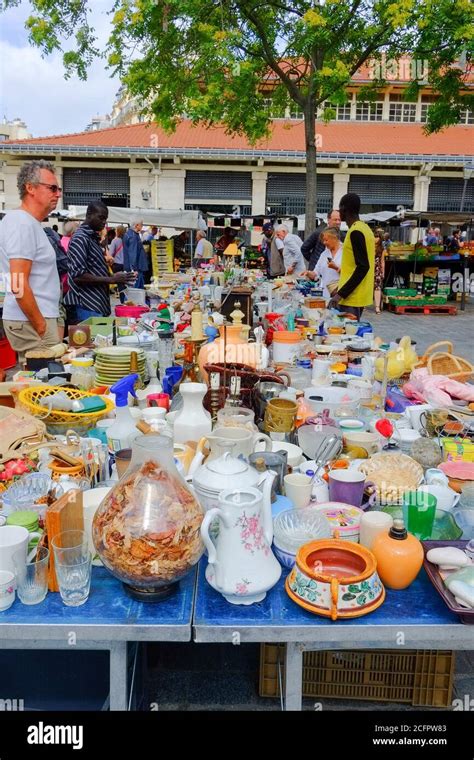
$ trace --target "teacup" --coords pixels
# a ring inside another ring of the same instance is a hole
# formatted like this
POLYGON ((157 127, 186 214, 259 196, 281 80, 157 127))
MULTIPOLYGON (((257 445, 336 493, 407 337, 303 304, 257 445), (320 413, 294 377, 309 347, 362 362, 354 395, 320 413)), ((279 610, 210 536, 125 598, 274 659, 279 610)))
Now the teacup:
POLYGON ((6 525, 0 529, 0 571, 5 571, 15 574, 15 568, 13 558, 15 554, 23 554, 25 563, 30 560, 36 554, 36 546, 28 553, 28 544, 34 537, 41 538, 42 533, 36 532, 30 532, 22 526, 6 525))
POLYGON ((294 507, 299 508, 305 507, 310 503, 313 485, 312 478, 306 474, 298 473, 293 473, 285 476, 284 479, 285 493, 288 499, 293 503, 294 507))
POLYGON ((456 506, 460 499, 460 494, 456 492, 448 486, 433 484, 419 486, 418 491, 428 493, 434 496, 437 501, 437 508, 443 510, 449 511, 455 506, 456 506))

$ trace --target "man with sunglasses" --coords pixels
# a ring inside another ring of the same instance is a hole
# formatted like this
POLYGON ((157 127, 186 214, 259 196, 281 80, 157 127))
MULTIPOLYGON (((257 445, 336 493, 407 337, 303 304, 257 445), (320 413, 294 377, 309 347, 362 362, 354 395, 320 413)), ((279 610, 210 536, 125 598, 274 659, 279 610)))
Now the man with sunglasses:
POLYGON ((17 178, 17 184, 21 201, 20 207, 7 213, 0 223, 0 270, 5 286, 5 295, 3 311, 3 323, 6 335, 13 349, 17 352, 20 364, 24 363, 26 351, 54 345, 59 342, 58 326, 60 286, 55 253, 40 223, 56 208, 61 192, 53 164, 43 160, 35 160, 22 165, 17 178))

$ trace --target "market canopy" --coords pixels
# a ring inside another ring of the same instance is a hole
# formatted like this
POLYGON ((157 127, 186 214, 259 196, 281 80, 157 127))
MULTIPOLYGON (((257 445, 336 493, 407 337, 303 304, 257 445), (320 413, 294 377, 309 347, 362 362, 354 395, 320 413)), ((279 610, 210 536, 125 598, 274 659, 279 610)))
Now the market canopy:
MULTIPOLYGON (((400 218, 400 212, 384 211, 376 212, 365 214, 360 214, 360 219, 365 222, 373 222, 371 221, 386 222, 393 218, 400 218)), ((302 215, 298 215, 297 220, 298 224, 297 225, 298 230, 305 230, 305 214, 302 215)), ((319 222, 327 222, 327 214, 318 214, 316 216, 319 222)), ((343 224, 342 229, 347 229, 343 224)))
MULTIPOLYGON (((122 223, 129 224, 133 218, 139 217, 147 225, 153 225, 184 230, 184 229, 193 230, 206 229, 206 224, 199 211, 193 210, 183 210, 143 208, 138 207, 132 208, 125 208, 108 206, 109 213, 108 218, 108 223, 118 224, 122 223)), ((68 210, 63 212, 68 218, 81 220, 86 217, 87 206, 69 206, 68 210)))

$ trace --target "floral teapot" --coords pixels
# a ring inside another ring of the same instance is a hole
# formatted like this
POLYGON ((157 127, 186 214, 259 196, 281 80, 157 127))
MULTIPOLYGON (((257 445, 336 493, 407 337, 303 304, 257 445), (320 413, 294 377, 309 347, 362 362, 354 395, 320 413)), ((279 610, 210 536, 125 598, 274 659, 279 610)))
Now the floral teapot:
POLYGON ((268 592, 279 580, 281 573, 281 567, 271 550, 273 529, 270 500, 265 503, 262 494, 257 488, 244 487, 240 489, 228 490, 221 493, 219 499, 219 507, 211 509, 207 512, 201 526, 201 535, 208 552, 208 565, 206 569, 206 579, 215 590, 223 594, 224 598, 231 604, 249 605, 263 600, 268 592), (220 523, 220 528, 214 544, 210 534, 211 523, 217 518, 220 523))

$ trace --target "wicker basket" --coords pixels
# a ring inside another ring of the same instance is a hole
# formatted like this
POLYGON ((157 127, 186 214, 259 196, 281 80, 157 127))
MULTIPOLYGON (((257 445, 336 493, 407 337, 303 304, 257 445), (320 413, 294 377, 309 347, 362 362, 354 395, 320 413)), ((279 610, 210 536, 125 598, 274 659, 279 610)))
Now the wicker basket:
POLYGON ((52 410, 50 411, 39 403, 40 400, 61 391, 65 393, 71 400, 79 400, 90 396, 92 394, 74 389, 43 385, 41 386, 30 386, 21 391, 18 396, 18 402, 19 406, 35 417, 41 419, 45 422, 48 432, 52 434, 64 434, 71 429, 77 432, 85 432, 96 425, 98 420, 107 415, 115 408, 113 404, 109 399, 103 398, 106 406, 103 410, 89 413, 77 413, 52 410))
POLYGON ((466 382, 471 379, 474 372, 474 367, 470 362, 463 358, 453 354, 453 344, 449 341, 441 341, 428 347, 424 355, 416 367, 426 367, 430 375, 443 375, 460 382, 466 382), (442 347, 446 349, 443 351, 438 350, 442 347))

